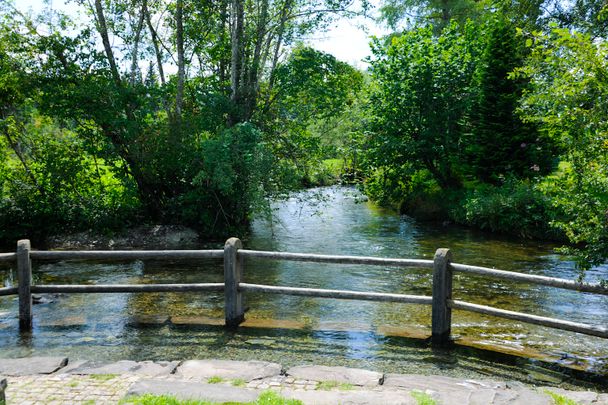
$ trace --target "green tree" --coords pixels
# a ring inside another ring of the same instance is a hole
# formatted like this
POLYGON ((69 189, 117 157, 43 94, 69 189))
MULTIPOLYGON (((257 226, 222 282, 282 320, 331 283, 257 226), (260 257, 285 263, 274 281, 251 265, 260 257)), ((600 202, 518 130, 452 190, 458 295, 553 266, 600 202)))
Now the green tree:
POLYGON ((458 188, 461 183, 462 142, 464 133, 464 120, 472 102, 471 87, 479 50, 479 30, 472 24, 468 24, 462 29, 454 22, 437 37, 430 26, 409 31, 398 37, 393 37, 388 45, 383 45, 379 42, 375 43, 371 70, 375 88, 370 101, 370 108, 373 115, 372 130, 368 142, 367 164, 372 173, 388 179, 393 185, 402 184, 406 189, 417 171, 426 169, 443 189, 458 188))
POLYGON ((452 20, 456 21, 462 25, 469 19, 475 19, 480 17, 487 2, 483 1, 462 0, 384 0, 380 8, 381 19, 386 22, 388 26, 394 29, 398 28, 403 21, 408 21, 415 26, 420 25, 432 24, 439 31, 448 26, 452 20))
POLYGON ((536 126, 531 123, 523 123, 515 110, 527 83, 526 79, 509 77, 509 73, 523 64, 524 53, 523 39, 517 36, 516 29, 505 19, 497 17, 489 25, 485 41, 485 48, 481 56, 476 77, 476 85, 477 98, 471 113, 471 136, 466 138, 466 148, 468 164, 475 178, 487 183, 499 184, 508 176, 527 178, 549 173, 554 169, 555 153, 552 143, 544 136, 538 132, 536 126))
POLYGON ((326 154, 331 142, 323 133, 315 130, 326 123, 332 122, 344 113, 348 106, 353 104, 363 85, 363 75, 358 70, 326 53, 300 45, 293 50, 285 61, 278 66, 275 72, 275 83, 268 107, 258 118, 262 126, 270 136, 278 140, 273 142, 277 157, 292 161, 304 182, 309 184, 311 180, 310 171, 314 171, 320 166, 322 158, 331 157, 326 154))
POLYGON ((521 107, 526 120, 539 126, 543 132, 558 142, 563 149, 563 173, 552 179, 552 186, 549 190, 556 205, 567 214, 567 219, 555 221, 555 225, 562 229, 575 247, 569 251, 577 254, 579 266, 582 270, 604 262, 608 257, 608 134, 608 63, 606 58, 608 47, 605 41, 595 41, 587 34, 582 34, 562 29, 554 29, 551 33, 537 35, 531 39, 532 51, 526 66, 517 71, 517 75, 529 78, 533 87, 525 94, 521 107))

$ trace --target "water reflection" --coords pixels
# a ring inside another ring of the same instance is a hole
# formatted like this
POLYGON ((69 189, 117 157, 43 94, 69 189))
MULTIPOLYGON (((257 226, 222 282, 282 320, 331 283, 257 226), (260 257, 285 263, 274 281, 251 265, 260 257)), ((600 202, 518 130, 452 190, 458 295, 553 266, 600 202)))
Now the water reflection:
MULTIPOLYGON (((152 294, 78 294, 51 296, 46 303, 34 306, 34 329, 32 335, 18 335, 16 297, 0 297, 0 357, 60 354, 72 357, 103 360, 134 359, 175 359, 207 357, 272 360, 288 366, 303 363, 337 364, 393 372, 445 373, 475 378, 486 375, 516 379, 560 383, 567 378, 527 360, 465 347, 449 351, 437 351, 410 337, 424 337, 430 333, 430 306, 253 294, 246 295, 247 324, 234 333, 217 326, 223 315, 223 293, 156 293, 152 294)), ((299 252, 431 259, 438 247, 450 247, 457 262, 573 279, 576 275, 574 264, 553 253, 554 245, 492 236, 460 228, 422 224, 362 201, 355 189, 336 187, 314 191, 325 194, 327 202, 321 205, 301 203, 308 200, 308 193, 275 205, 275 224, 264 220, 254 221, 250 235, 244 239, 245 248, 299 252)), ((608 341, 455 310, 452 331, 468 346, 501 348, 506 352, 541 358, 608 375, 608 341)), ((428 269, 316 264, 247 259, 245 263, 245 281, 262 284, 430 295, 432 278, 428 269)), ((601 325, 608 324, 608 297, 457 274, 454 281, 454 297, 476 303, 601 325)), ((222 261, 201 260, 175 263, 148 261, 113 263, 64 262, 35 265, 35 282, 61 284, 195 283, 223 281, 222 261)), ((4 286, 13 284, 14 268, 2 268, 0 278, 4 286)), ((590 271, 590 280, 598 280, 607 266, 590 271)))

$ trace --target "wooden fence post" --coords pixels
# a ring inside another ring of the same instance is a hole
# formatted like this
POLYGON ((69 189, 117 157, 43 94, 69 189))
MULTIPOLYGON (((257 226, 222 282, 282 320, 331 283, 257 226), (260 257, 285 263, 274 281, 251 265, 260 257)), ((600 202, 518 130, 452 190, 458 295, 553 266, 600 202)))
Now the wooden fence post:
POLYGON ((30 255, 31 246, 29 240, 19 240, 17 244, 17 256, 18 278, 19 312, 19 320, 20 330, 25 331, 30 331, 32 328, 32 298, 31 293, 32 271, 30 255))
POLYGON ((6 391, 7 385, 7 380, 5 379, 0 379, 0 405, 4 405, 6 402, 5 389, 6 391))
POLYGON ((238 250, 242 248, 242 242, 237 238, 231 238, 226 241, 224 249, 224 276, 225 284, 224 288, 225 294, 225 324, 227 327, 234 328, 244 321, 244 310, 242 293, 238 289, 238 285, 241 281, 243 272, 242 261, 237 255, 238 250))
POLYGON ((449 249, 438 249, 435 254, 434 259, 432 297, 432 330, 431 343, 435 345, 444 345, 450 343, 451 323, 451 309, 448 305, 448 300, 452 298, 452 271, 449 264, 452 260, 452 256, 449 249))

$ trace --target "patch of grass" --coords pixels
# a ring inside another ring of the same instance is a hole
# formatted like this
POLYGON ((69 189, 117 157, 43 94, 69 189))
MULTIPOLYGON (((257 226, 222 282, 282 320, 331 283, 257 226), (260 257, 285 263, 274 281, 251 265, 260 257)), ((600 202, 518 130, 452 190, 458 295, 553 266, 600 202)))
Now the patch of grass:
POLYGON ((343 159, 336 158, 334 159, 326 159, 322 161, 323 165, 331 174, 335 176, 339 176, 342 173, 343 169, 344 163, 343 159))
POLYGON ((437 405, 437 402, 429 395, 423 392, 419 391, 411 391, 410 394, 416 401, 417 405, 437 405))
POLYGON ((72 388, 76 387, 80 384, 79 383, 78 381, 73 381, 69 383, 68 386, 72 388))
POLYGON ((95 401, 93 400, 86 400, 88 401, 84 401, 83 404, 84 405, 95 405, 95 401))
POLYGON ((246 385, 246 381, 242 379, 235 379, 231 381, 231 385, 237 387, 243 387, 246 385))
POLYGON ((553 400, 556 405, 579 405, 578 402, 577 402, 562 395, 551 391, 546 389, 543 391, 550 396, 553 400))
POLYGON ((99 381, 108 381, 115 378, 119 376, 118 374, 91 374, 90 373, 89 378, 99 381))
POLYGON ((159 396, 148 394, 141 396, 133 397, 125 399, 119 402, 122 405, 212 405, 212 403, 207 401, 189 400, 180 400, 174 397, 165 395, 159 396))
POLYGON ((324 390, 326 391, 334 389, 345 390, 351 390, 355 387, 352 384, 348 383, 342 383, 335 381, 322 381, 321 383, 320 381, 316 387, 316 390, 324 390))
POLYGON ((207 379, 207 383, 212 384, 216 384, 221 383, 225 381, 222 377, 217 376, 213 376, 207 379))
MULTIPOLYGON (((142 396, 128 398, 121 401, 120 404, 125 405, 213 405, 214 403, 206 401, 192 400, 180 400, 171 396, 159 396, 147 394, 142 396)), ((224 403, 224 405, 304 405, 301 401, 297 400, 289 399, 284 398, 272 391, 263 391, 255 402, 243 403, 232 402, 228 403, 224 403)))

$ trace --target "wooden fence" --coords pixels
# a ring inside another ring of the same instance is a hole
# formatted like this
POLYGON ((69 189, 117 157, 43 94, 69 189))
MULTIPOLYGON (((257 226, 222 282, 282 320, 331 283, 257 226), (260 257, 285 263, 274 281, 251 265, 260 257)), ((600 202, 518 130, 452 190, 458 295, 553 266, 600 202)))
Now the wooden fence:
POLYGON ((126 293, 206 291, 225 291, 225 323, 227 327, 236 328, 245 318, 243 293, 252 292, 326 298, 419 304, 432 306, 431 327, 431 343, 442 346, 450 341, 451 325, 451 314, 453 309, 468 311, 600 337, 608 339, 608 328, 599 326, 517 312, 457 300, 452 298, 452 281, 454 273, 472 274, 583 292, 608 295, 608 287, 599 283, 586 283, 569 280, 452 263, 452 255, 448 249, 438 249, 433 260, 376 258, 372 257, 326 255, 244 250, 240 239, 230 237, 223 250, 169 250, 147 251, 32 251, 29 240, 18 241, 16 253, 0 253, 0 261, 17 261, 18 287, 0 288, 0 296, 19 295, 19 322, 21 331, 29 331, 32 327, 32 293, 126 293), (245 283, 243 279, 243 262, 245 258, 322 263, 426 268, 433 272, 432 296, 422 296, 387 293, 287 287, 245 283), (116 285, 32 285, 32 260, 102 260, 148 259, 163 260, 223 258, 224 270, 224 283, 116 285))

